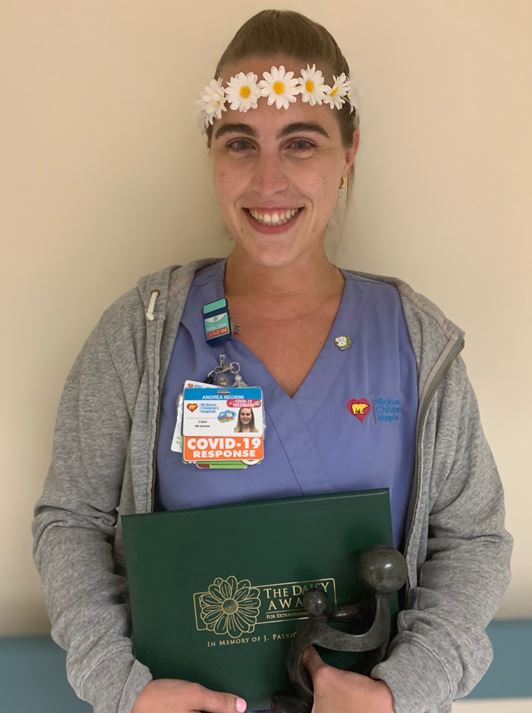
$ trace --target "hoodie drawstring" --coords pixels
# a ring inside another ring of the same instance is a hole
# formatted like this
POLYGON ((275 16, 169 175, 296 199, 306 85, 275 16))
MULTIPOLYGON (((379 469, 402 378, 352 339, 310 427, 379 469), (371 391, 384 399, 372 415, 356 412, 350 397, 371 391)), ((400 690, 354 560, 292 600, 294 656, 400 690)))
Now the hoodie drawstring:
POLYGON ((149 303, 145 314, 147 321, 154 321, 155 317, 154 313, 156 300, 160 293, 160 289, 155 289, 151 291, 149 303))

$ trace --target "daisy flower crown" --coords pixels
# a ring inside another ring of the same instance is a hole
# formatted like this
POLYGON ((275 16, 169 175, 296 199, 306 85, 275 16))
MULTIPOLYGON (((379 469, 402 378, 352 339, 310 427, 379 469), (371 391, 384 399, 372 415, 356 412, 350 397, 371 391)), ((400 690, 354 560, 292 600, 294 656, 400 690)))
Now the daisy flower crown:
POLYGON ((313 65, 301 69, 301 76, 295 77, 293 71, 286 71, 283 65, 271 67, 270 72, 264 72, 261 79, 253 72, 246 73, 241 72, 231 77, 224 87, 222 78, 212 79, 204 89, 198 102, 200 113, 200 123, 203 133, 212 125, 215 119, 219 119, 228 108, 242 112, 257 108, 258 99, 266 97, 268 105, 274 105, 278 109, 286 109, 300 97, 302 101, 312 106, 326 104, 332 109, 341 109, 346 102, 350 105, 350 111, 357 113, 357 108, 353 99, 351 81, 344 73, 333 77, 333 86, 326 84, 322 72, 313 65))

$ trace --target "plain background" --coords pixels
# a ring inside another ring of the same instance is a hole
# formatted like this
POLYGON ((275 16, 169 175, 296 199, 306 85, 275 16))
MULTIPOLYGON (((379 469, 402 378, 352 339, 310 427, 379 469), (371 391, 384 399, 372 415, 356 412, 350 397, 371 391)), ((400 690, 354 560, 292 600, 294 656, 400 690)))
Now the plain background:
MULTIPOLYGON (((218 57, 240 24, 264 5, 255 2, 103 0, 3 0, 0 12, 0 192, 2 207, 0 214, 3 331, 0 435, 2 442, 0 521, 0 635, 48 631, 40 584, 31 559, 30 516, 49 463, 54 417, 63 382, 79 349, 104 308, 145 274, 166 265, 204 256, 223 256, 231 248, 214 205, 205 140, 196 129, 192 102, 211 78, 218 57)), ((362 140, 356 167, 356 184, 337 261, 342 266, 401 277, 441 306, 466 332, 465 359, 480 402, 484 426, 501 471, 507 495, 507 524, 516 539, 512 580, 498 617, 532 616, 531 527, 532 492, 530 458, 532 391, 532 290, 530 277, 532 224, 532 43, 532 4, 526 0, 357 0, 305 1, 289 5, 327 26, 347 56, 360 101, 362 140)))

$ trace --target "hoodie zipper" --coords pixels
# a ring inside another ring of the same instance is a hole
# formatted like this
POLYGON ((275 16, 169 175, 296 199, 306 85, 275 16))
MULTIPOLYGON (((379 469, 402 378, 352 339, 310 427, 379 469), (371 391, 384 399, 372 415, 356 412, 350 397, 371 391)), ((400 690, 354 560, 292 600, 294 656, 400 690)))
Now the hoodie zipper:
MULTIPOLYGON (((160 342, 158 359, 159 371, 158 384, 156 394, 156 409, 157 413, 155 426, 154 443, 152 453, 152 478, 150 504, 150 512, 154 512, 155 488, 155 483, 157 467, 157 454, 160 425, 160 403, 161 393, 160 374, 161 352, 164 334, 165 322, 163 322, 160 342)), ((151 292, 148 307, 145 313, 146 321, 153 323, 155 320, 155 308, 157 299, 160 294, 160 290, 154 287, 151 292)))
POLYGON ((404 553, 406 557, 409 547, 419 503, 421 475, 421 445, 423 437, 426 416, 430 405, 436 391, 444 379, 451 365, 461 352, 464 346, 464 338, 459 338, 439 368, 433 379, 421 405, 420 405, 418 422, 420 425, 416 435, 415 452, 415 470, 414 474, 415 490, 415 498, 408 525, 408 533, 405 540, 404 553))
POLYGON ((153 451, 152 472, 151 494, 150 503, 150 512, 154 512, 155 496, 155 483, 157 475, 157 453, 159 436, 160 418, 160 385, 157 390, 157 413, 155 431, 155 435, 153 451))

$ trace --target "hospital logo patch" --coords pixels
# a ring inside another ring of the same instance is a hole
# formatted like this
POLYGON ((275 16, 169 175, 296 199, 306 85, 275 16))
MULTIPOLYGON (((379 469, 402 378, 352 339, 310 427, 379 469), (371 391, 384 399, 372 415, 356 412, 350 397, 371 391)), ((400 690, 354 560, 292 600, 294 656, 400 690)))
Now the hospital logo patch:
POLYGON ((348 401, 346 405, 349 412, 356 418, 361 422, 363 422, 371 410, 371 406, 369 400, 365 398, 358 399, 352 399, 348 401))

